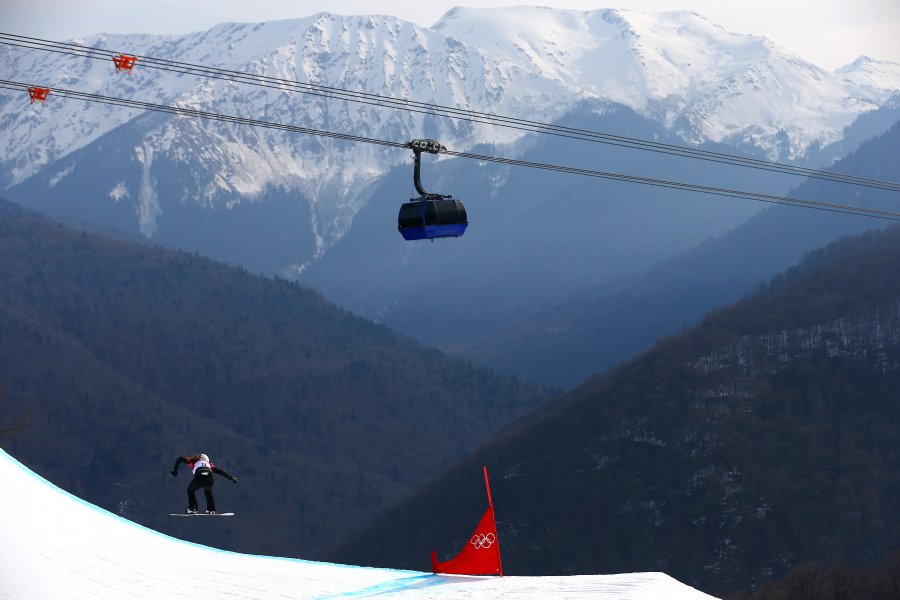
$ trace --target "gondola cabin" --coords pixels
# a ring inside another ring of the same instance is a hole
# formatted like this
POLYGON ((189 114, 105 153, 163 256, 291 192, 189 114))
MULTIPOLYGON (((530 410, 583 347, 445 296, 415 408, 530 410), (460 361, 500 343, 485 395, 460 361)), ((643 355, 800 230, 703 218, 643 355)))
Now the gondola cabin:
POLYGON ((408 241, 449 237, 459 237, 464 234, 468 224, 466 210, 462 202, 452 198, 420 198, 411 200, 401 205, 398 216, 398 228, 404 239, 408 241))
POLYGON ((414 151, 414 166, 413 183, 420 196, 401 205, 398 216, 398 229, 406 241, 451 237, 459 237, 463 235, 468 225, 466 210, 462 202, 449 195, 428 192, 422 186, 420 178, 422 152, 436 154, 447 151, 438 141, 427 139, 416 139, 404 145, 414 151))

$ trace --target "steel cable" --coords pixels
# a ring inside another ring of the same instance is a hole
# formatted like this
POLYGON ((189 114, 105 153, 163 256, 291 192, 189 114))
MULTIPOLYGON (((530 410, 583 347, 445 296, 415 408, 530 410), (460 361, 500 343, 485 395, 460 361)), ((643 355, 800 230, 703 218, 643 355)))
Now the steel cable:
MULTIPOLYGON (((603 133, 499 115, 356 91, 310 83, 304 83, 256 74, 138 55, 138 65, 175 73, 198 75, 215 79, 359 103, 384 108, 390 108, 537 133, 683 157, 723 164, 893 191, 900 191, 900 183, 886 181, 768 161, 603 133)), ((11 34, 0 33, 0 43, 17 47, 51 52, 84 58, 110 60, 119 53, 105 49, 11 34)))
MULTIPOLYGON (((792 206, 895 221, 900 221, 900 212, 854 206, 824 201, 802 199, 673 181, 552 164, 448 150, 443 150, 441 154, 466 159, 510 165, 639 184, 792 206)), ((397 148, 409 148, 408 142, 399 142, 361 136, 210 112, 192 108, 158 104, 58 88, 54 88, 51 95, 66 98, 217 121, 331 138, 360 143, 365 143, 397 148)), ((30 86, 25 83, 0 79, 0 88, 21 91, 26 91, 30 86)))

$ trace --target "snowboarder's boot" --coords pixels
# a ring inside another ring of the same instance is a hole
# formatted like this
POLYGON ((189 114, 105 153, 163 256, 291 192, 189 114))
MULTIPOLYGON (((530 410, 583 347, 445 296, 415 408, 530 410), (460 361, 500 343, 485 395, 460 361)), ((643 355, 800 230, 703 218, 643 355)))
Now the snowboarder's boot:
POLYGON ((197 514, 197 512, 198 512, 196 508, 188 508, 185 510, 185 514, 197 514))
POLYGON ((217 514, 216 513, 216 511, 214 510, 206 510, 206 514, 211 515, 217 514))

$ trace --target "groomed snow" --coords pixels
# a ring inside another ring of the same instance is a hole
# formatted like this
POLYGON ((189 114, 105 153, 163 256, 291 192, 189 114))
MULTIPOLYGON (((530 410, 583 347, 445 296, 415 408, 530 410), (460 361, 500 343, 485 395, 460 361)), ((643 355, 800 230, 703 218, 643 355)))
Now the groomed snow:
POLYGON ((452 600, 464 598, 544 599, 549 598, 632 600, 709 600, 713 598, 660 573, 551 577, 486 577, 440 576, 421 572, 368 568, 234 553, 185 542, 142 527, 70 495, 27 469, 0 449, 0 598, 13 600, 72 599, 99 600, 209 598, 236 600, 253 599, 402 598, 452 600))

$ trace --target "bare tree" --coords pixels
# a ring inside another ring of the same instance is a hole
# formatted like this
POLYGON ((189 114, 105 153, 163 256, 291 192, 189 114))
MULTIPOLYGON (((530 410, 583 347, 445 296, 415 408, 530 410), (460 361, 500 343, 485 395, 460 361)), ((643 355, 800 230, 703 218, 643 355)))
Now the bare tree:
POLYGON ((895 551, 886 559, 883 569, 883 575, 886 591, 888 595, 884 597, 893 600, 900 600, 900 551, 895 551))
POLYGON ((827 586, 828 580, 823 568, 814 564, 803 564, 793 569, 785 578, 785 586, 788 592, 788 597, 792 600, 826 600, 827 586))
POLYGON ((861 574, 845 563, 841 563, 831 568, 829 575, 832 591, 832 600, 861 600, 863 585, 861 574))
MULTIPOLYGON (((0 410, 0 437, 7 436, 20 432, 27 428, 31 421, 32 413, 28 411, 14 418, 5 417, 0 410)), ((0 388, 0 406, 3 406, 3 400, 6 395, 6 390, 0 388)))

